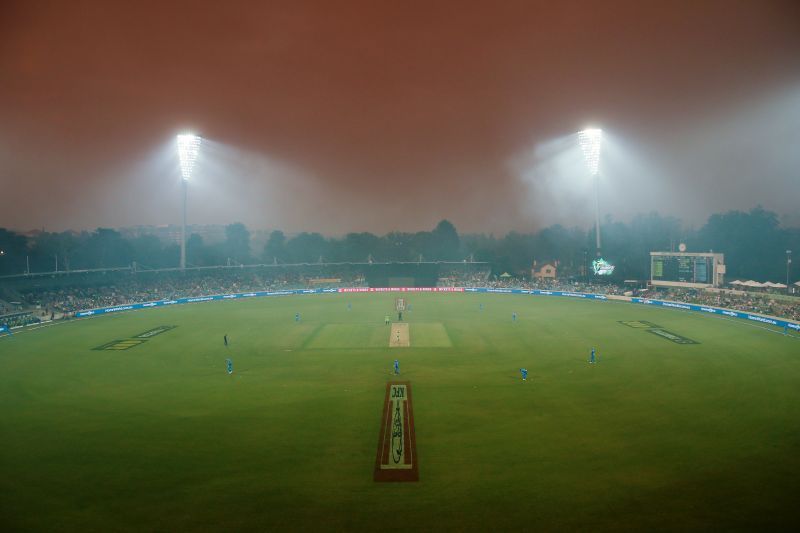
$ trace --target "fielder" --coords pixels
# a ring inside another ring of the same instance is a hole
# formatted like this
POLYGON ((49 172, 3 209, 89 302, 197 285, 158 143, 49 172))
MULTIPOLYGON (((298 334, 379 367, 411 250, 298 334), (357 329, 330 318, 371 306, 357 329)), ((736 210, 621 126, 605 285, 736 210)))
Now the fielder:
POLYGON ((399 375, 400 372, 399 367, 399 360, 394 360, 394 373, 395 375, 399 375))
POLYGON ((229 375, 232 374, 233 370, 233 364, 231 359, 226 359, 226 368, 229 375))

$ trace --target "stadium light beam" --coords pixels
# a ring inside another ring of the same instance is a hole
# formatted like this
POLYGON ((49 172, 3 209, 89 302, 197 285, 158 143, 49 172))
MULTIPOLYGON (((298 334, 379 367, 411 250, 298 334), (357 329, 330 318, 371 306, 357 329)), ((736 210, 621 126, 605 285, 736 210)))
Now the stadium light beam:
POLYGON ((599 168, 602 140, 602 130, 597 128, 587 128, 578 133, 578 140, 588 169, 595 182, 595 206, 596 248, 596 254, 598 258, 601 256, 601 248, 599 206, 599 168))
POLYGON ((187 209, 187 194, 188 182, 192 175, 199 153, 202 140, 199 136, 189 133, 177 135, 177 143, 182 179, 183 201, 183 212, 181 236, 181 244, 180 267, 183 270, 186 266, 186 231, 187 209))

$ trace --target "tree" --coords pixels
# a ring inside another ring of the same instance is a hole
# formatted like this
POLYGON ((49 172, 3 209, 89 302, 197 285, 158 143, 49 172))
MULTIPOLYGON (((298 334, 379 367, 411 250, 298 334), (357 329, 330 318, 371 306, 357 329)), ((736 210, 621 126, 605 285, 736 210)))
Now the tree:
POLYGON ((25 237, 0 227, 0 259, 0 271, 3 275, 20 274, 24 272, 26 267, 27 241, 25 237))
POLYGON ((327 257, 328 247, 326 239, 320 233, 304 233, 299 234, 287 242, 286 247, 286 254, 288 262, 293 263, 314 263, 318 262, 320 257, 324 258, 327 257))
POLYGON ((263 256, 265 262, 282 261, 284 260, 286 251, 285 247, 286 243, 286 239, 284 233, 278 230, 274 230, 270 234, 268 239, 264 247, 263 256))
POLYGON ((365 262, 370 255, 375 255, 379 249, 380 243, 380 238, 371 233, 364 232, 360 233, 348 233, 343 240, 337 243, 335 256, 338 260, 354 262, 365 262))
POLYGON ((168 253, 168 249, 163 244, 155 235, 142 235, 135 238, 130 241, 132 247, 134 260, 136 261, 140 268, 161 268, 174 267, 180 256, 174 258, 168 253))
POLYGON ((187 264, 193 266, 207 266, 204 260, 204 244, 202 236, 193 232, 188 238, 186 246, 187 264))
POLYGON ((724 253, 729 277, 749 278, 759 280, 780 280, 785 278, 786 246, 787 234, 779 228, 777 214, 757 207, 748 213, 736 211, 712 215, 698 233, 697 242, 699 249, 705 251, 711 250, 724 253))
POLYGON ((82 244, 76 252, 75 268, 112 268, 129 266, 133 260, 133 251, 130 241, 122 237, 120 233, 112 229, 106 228, 99 228, 87 236, 82 235, 82 244))
POLYGON ((460 248, 460 240, 457 231, 453 224, 446 220, 440 221, 432 232, 430 237, 431 259, 440 260, 447 260, 451 261, 461 259, 459 256, 460 248))
POLYGON ((244 224, 239 222, 225 226, 225 232, 226 236, 225 249, 229 257, 236 262, 242 264, 250 262, 250 234, 244 224))

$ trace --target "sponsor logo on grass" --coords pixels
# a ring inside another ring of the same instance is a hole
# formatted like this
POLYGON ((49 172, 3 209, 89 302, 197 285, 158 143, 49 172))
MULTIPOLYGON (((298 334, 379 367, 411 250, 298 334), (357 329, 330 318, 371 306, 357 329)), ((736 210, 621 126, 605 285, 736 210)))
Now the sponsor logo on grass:
POLYGON ((97 347, 93 350, 110 350, 117 351, 126 350, 143 343, 147 341, 144 339, 135 339, 131 339, 115 340, 97 347))
POLYGON ((381 482, 405 482, 418 481, 418 465, 410 382, 387 382, 385 397, 377 454, 374 471, 374 481, 381 482))
POLYGON ((661 327, 649 321, 639 320, 635 320, 631 321, 620 321, 618 322, 629 327, 640 329, 655 328, 659 328, 661 327))
POLYGON ((140 339, 147 339, 153 337, 157 335, 175 328, 177 326, 159 326, 134 336, 133 338, 140 339))
POLYGON ((698 342, 660 328, 652 328, 647 330, 648 332, 659 336, 665 339, 669 340, 678 344, 699 344, 698 342))
POLYGON ((165 325, 167 326, 159 326, 136 335, 128 339, 115 340, 94 348, 94 350, 116 350, 114 351, 126 350, 139 345, 145 342, 149 339, 157 335, 175 328, 176 326, 165 325))

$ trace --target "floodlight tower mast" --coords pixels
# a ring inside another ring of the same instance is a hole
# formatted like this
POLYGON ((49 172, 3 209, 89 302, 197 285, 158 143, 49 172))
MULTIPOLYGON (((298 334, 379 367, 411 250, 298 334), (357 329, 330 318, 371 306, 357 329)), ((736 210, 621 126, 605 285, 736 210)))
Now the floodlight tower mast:
POLYGON ((600 220, 599 211, 599 169, 600 155, 602 140, 602 129, 587 128, 578 133, 578 138, 589 172, 594 179, 595 193, 595 214, 596 244, 596 252, 597 258, 601 256, 600 220))
POLYGON ((202 138, 193 134, 182 134, 177 136, 178 153, 180 162, 182 181, 183 205, 183 210, 181 234, 181 242, 180 267, 182 271, 186 266, 186 231, 187 209, 187 196, 188 182, 192 175, 196 160, 198 156, 202 138))

